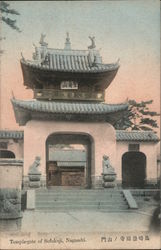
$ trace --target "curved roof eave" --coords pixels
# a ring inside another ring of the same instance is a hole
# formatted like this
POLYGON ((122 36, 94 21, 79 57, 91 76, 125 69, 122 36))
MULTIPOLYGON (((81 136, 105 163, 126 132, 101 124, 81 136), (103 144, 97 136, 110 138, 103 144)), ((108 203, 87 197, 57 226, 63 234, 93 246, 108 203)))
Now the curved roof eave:
POLYGON ((122 112, 128 108, 128 103, 118 104, 95 103, 93 102, 88 103, 82 102, 71 102, 49 101, 43 101, 33 100, 25 101, 13 99, 11 99, 12 104, 14 109, 16 120, 19 124, 20 125, 25 125, 27 121, 28 121, 36 117, 39 119, 57 119, 61 120, 65 119, 66 120, 71 119, 82 120, 80 119, 89 120, 91 119, 93 122, 98 121, 107 121, 107 116, 111 116, 111 118, 117 114, 121 112, 122 112))
POLYGON ((60 62, 59 66, 57 63, 55 67, 48 65, 44 65, 42 66, 38 64, 34 63, 31 62, 23 59, 20 60, 21 63, 34 69, 39 69, 43 71, 59 72, 76 73, 89 73, 93 74, 98 73, 104 73, 113 71, 117 71, 118 70, 120 66, 118 63, 112 64, 107 64, 95 65, 91 66, 84 64, 84 66, 81 66, 81 63, 74 65, 76 64, 67 64, 69 63, 63 64, 67 66, 66 67, 61 64, 60 62))
POLYGON ((14 106, 14 107, 21 108, 31 111, 37 111, 51 113, 67 113, 72 114, 70 113, 85 114, 105 114, 125 110, 128 108, 128 103, 114 104, 100 103, 90 102, 71 102, 51 101, 46 101, 30 100, 26 101, 14 99, 11 99, 11 101, 14 106))

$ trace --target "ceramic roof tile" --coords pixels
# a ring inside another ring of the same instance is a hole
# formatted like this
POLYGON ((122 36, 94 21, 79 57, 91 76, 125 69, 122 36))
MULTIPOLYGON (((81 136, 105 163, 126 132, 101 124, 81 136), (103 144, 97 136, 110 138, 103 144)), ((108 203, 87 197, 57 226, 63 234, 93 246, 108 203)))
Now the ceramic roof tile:
POLYGON ((154 132, 150 131, 131 131, 117 130, 116 133, 116 137, 117 141, 159 141, 159 138, 158 137, 154 132))
POLYGON ((115 104, 97 103, 93 103, 73 102, 68 102, 40 101, 36 100, 24 101, 20 100, 12 99, 12 102, 15 107, 17 107, 32 111, 38 111, 50 113, 60 113, 79 114, 105 114, 120 111, 127 109, 128 105, 129 104, 123 103, 125 104, 115 104))
MULTIPOLYGON (((150 131, 132 131, 116 130, 116 140, 119 141, 157 141, 155 142, 159 141, 159 139, 157 135, 154 132, 150 131)), ((23 139, 24 133, 23 131, 4 130, 0 130, 0 139, 23 139)))
POLYGON ((88 55, 81 55, 73 54, 69 55, 55 54, 50 54, 48 55, 49 61, 48 59, 48 64, 44 65, 45 64, 38 64, 33 61, 26 60, 22 60, 23 62, 23 64, 29 65, 33 67, 44 69, 60 71, 79 72, 102 72, 106 71, 117 70, 119 67, 119 63, 107 64, 98 63, 100 64, 91 63, 89 60, 88 55))

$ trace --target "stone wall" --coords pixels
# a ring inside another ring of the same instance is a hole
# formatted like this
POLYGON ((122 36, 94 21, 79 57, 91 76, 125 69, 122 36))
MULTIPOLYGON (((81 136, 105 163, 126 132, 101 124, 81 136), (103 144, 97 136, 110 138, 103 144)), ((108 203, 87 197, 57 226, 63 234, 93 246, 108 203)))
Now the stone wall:
POLYGON ((13 219, 21 217, 21 188, 22 182, 23 166, 23 162, 22 160, 10 159, 0 159, 0 219, 13 219))

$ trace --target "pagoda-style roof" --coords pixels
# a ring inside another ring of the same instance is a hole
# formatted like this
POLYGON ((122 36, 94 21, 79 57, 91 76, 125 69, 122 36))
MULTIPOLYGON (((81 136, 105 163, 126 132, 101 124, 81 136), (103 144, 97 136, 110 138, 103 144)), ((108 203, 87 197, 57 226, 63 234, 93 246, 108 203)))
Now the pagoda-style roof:
POLYGON ((118 62, 111 64, 95 63, 90 60, 90 55, 88 50, 81 51, 79 50, 73 50, 67 51, 67 53, 62 49, 63 50, 52 49, 48 49, 46 53, 47 53, 48 59, 48 63, 44 63, 40 61, 33 61, 29 60, 21 59, 22 64, 30 66, 31 68, 40 69, 43 71, 47 71, 45 70, 51 71, 66 72, 70 72, 75 73, 73 72, 82 73, 100 73, 113 71, 118 70, 119 66, 118 62))
POLYGON ((116 135, 117 141, 136 141, 141 142, 141 141, 145 142, 143 141, 150 142, 158 142, 159 140, 158 136, 152 131, 130 131, 120 130, 116 130, 116 135))
POLYGON ((23 108, 25 109, 39 112, 58 113, 62 113, 67 114, 65 113, 74 114, 105 114, 119 111, 124 110, 128 107, 128 105, 124 103, 125 104, 114 104, 100 103, 70 102, 55 102, 31 100, 27 101, 21 100, 12 99, 12 102, 16 108, 17 107, 23 108))
POLYGON ((118 61, 114 63, 106 64, 108 63, 103 63, 100 51, 95 48, 94 38, 90 38, 93 44, 89 46, 87 50, 72 50, 69 35, 67 36, 65 45, 64 49, 56 49, 48 48, 48 44, 44 41, 44 37, 42 34, 39 47, 35 45, 35 51, 33 54, 33 60, 28 60, 22 56, 21 63, 24 81, 24 85, 32 89, 49 89, 60 90, 64 91, 64 86, 66 86, 65 89, 70 89, 72 92, 72 86, 78 86, 74 90, 80 93, 83 91, 91 92, 92 91, 104 91, 110 84, 114 78, 119 68, 119 64, 118 61))
POLYGON ((94 121, 92 122, 101 121, 107 121, 111 123, 116 122, 117 119, 120 119, 120 114, 128 108, 128 103, 120 104, 114 104, 98 103, 94 102, 90 103, 82 102, 72 102, 50 101, 42 101, 34 100, 24 101, 20 100, 12 99, 12 102, 14 109, 16 120, 20 125, 25 125, 27 121, 32 119, 55 120, 85 121, 94 121))

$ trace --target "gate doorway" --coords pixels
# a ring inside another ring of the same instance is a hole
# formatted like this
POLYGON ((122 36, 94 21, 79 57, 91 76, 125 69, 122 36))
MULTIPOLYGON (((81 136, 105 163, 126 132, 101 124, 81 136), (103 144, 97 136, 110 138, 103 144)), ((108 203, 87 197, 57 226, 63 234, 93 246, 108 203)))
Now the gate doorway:
POLYGON ((146 173, 146 156, 141 152, 126 152, 122 157, 122 186, 125 188, 129 187, 136 188, 143 188, 145 183, 146 173))
POLYGON ((62 134, 52 134, 47 138, 46 143, 46 166, 47 186, 60 186, 88 188, 91 188, 91 164, 92 156, 91 158, 92 144, 92 139, 89 135, 81 134, 62 134))

